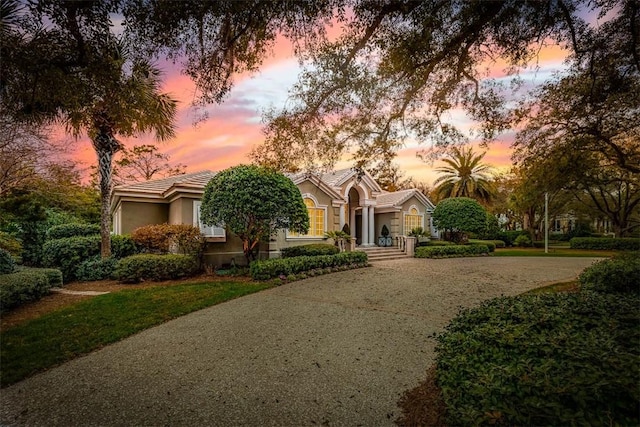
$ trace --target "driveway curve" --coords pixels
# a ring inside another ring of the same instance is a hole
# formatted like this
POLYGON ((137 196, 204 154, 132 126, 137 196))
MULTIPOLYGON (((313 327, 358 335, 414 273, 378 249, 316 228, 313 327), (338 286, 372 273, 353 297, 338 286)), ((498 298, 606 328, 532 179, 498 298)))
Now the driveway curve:
POLYGON ((461 307, 470 307, 495 296, 515 295, 550 282, 573 278, 596 259, 588 258, 497 258, 490 257, 435 260, 412 259, 378 262, 371 267, 312 278, 254 294, 184 316, 30 378, 0 391, 0 425, 87 426, 384 426, 391 425, 400 414, 396 403, 404 391, 417 386, 434 360, 434 334, 439 333, 461 307))

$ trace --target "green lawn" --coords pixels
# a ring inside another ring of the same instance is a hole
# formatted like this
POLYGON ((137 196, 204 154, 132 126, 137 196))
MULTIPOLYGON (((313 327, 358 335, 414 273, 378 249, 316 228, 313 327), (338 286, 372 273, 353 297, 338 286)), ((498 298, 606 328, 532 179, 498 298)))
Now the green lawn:
POLYGON ((502 256, 506 257, 511 256, 531 256, 542 257, 546 256, 553 257, 610 257, 616 254, 616 251, 595 250, 575 249, 554 247, 549 249, 548 253, 545 253, 544 248, 508 248, 496 249, 492 256, 502 256))
POLYGON ((143 330, 191 312, 271 287, 270 283, 241 282, 230 280, 222 282, 202 283, 126 290, 99 296, 59 310, 8 329, 0 334, 0 385, 4 387, 21 380, 33 374, 115 342, 143 330))

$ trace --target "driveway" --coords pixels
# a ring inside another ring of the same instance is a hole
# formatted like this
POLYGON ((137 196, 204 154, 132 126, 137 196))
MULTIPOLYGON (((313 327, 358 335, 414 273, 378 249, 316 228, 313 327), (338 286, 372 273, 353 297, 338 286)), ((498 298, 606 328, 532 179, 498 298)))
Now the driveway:
POLYGON ((396 402, 405 390, 415 387, 425 376, 426 369, 434 362, 434 334, 439 333, 461 306, 468 307, 498 295, 515 295, 549 282, 574 278, 595 260, 590 258, 491 258, 413 259, 380 262, 371 267, 307 279, 251 295, 181 317, 26 380, 0 391, 0 425, 91 426, 200 426, 388 426, 400 415, 396 402))

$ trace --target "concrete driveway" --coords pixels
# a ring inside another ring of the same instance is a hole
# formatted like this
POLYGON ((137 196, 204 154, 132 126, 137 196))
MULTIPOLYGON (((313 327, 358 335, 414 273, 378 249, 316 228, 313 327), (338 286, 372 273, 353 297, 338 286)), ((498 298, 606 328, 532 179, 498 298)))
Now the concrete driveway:
POLYGON ((184 316, 38 375, 0 391, 0 421, 1 425, 98 426, 388 426, 400 415, 396 403, 404 391, 417 385, 435 358, 433 335, 440 332, 461 306, 475 306, 482 300, 501 295, 514 295, 549 282, 573 278, 595 260, 590 258, 464 258, 439 260, 408 259, 375 263, 373 267, 312 278, 257 293, 184 316))

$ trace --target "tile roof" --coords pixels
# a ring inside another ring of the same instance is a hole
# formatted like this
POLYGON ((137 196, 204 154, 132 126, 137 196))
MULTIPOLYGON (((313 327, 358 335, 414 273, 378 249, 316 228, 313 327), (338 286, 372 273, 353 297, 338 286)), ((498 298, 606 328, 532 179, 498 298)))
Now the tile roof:
POLYGON ((160 179, 123 185, 116 186, 113 192, 137 192, 163 194, 172 187, 177 186, 193 186, 203 188, 216 173, 209 171, 201 171, 199 172, 174 176, 160 179))
POLYGON ((376 207, 382 207, 397 206, 403 203, 414 195, 418 190, 414 189, 408 189, 406 190, 400 190, 395 192, 391 192, 383 193, 377 196, 376 201, 376 207))
POLYGON ((337 187, 349 176, 355 172, 353 168, 349 168, 345 169, 339 170, 323 174, 319 178, 326 183, 331 186, 337 187))

